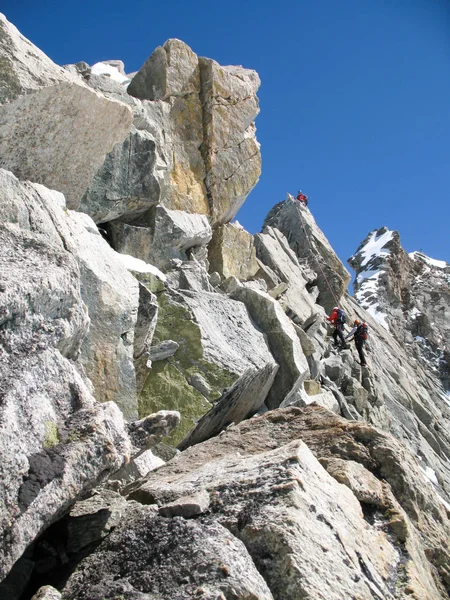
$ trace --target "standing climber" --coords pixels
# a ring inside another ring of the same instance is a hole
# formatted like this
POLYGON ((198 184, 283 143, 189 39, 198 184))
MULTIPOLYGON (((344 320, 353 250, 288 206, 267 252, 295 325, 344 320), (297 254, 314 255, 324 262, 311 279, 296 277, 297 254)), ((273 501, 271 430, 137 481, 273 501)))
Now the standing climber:
POLYGON ((368 329, 367 324, 355 318, 351 332, 344 338, 347 339, 353 336, 355 343, 356 348, 359 355, 360 361, 361 366, 365 366, 368 364, 366 362, 363 348, 364 344, 368 337, 368 329))
POLYGON ((335 346, 339 345, 337 340, 338 336, 341 343, 340 347, 346 350, 347 346, 343 333, 346 320, 347 320, 345 312, 341 309, 339 307, 335 306, 330 316, 325 318, 334 326, 333 337, 335 346))
POLYGON ((298 192, 297 199, 298 201, 302 203, 305 207, 308 205, 308 198, 301 190, 298 192))

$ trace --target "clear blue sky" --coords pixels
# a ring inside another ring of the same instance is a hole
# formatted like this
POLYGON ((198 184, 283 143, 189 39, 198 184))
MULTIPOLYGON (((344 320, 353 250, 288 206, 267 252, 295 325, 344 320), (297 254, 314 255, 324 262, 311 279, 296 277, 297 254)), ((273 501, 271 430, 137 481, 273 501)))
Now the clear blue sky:
POLYGON ((197 54, 210 57, 222 64, 238 64, 257 70, 263 82, 259 92, 261 112, 256 121, 263 159, 263 176, 239 213, 237 219, 252 233, 259 231, 269 209, 289 192, 295 193, 300 188, 309 195, 312 213, 343 261, 351 255, 370 230, 383 226, 399 230, 406 251, 420 249, 434 258, 450 261, 450 0, 266 0, 188 1, 110 0, 67 2, 24 0, 3 0, 0 9, 17 27, 59 65, 83 60, 91 64, 104 59, 123 59, 128 73, 137 70, 156 47, 172 36, 184 40, 197 54))

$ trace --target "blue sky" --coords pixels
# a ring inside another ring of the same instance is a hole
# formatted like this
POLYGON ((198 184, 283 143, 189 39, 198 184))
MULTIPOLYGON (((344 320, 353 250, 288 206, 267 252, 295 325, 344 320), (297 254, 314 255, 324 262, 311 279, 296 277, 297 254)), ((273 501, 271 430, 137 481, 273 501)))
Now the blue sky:
POLYGON ((157 46, 172 36, 184 40, 197 54, 210 57, 222 64, 238 64, 257 70, 263 82, 259 93, 261 112, 256 121, 263 159, 263 175, 236 218, 252 233, 259 231, 265 216, 272 206, 300 188, 309 195, 311 211, 342 260, 346 261, 370 230, 383 226, 399 230, 406 251, 420 250, 434 258, 450 261, 450 2, 446 0, 278 0, 230 0, 226 2, 175 0, 166 3, 141 0, 116 0, 68 3, 45 0, 3 0, 0 10, 30 39, 60 65, 84 60, 90 64, 107 59, 123 59, 128 73, 137 70, 157 46))

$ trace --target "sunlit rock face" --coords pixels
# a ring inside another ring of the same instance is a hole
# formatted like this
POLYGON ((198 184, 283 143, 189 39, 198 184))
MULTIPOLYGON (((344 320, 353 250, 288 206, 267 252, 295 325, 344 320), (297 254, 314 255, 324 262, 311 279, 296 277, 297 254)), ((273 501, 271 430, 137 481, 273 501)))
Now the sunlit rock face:
POLYGON ((450 389, 450 358, 447 346, 450 332, 450 264, 444 261, 433 259, 420 252, 414 252, 407 254, 401 246, 399 233, 385 227, 371 232, 361 244, 356 253, 349 259, 349 264, 357 271, 354 285, 355 297, 361 305, 379 322, 410 352, 420 360, 422 364, 440 379, 446 394, 450 389))

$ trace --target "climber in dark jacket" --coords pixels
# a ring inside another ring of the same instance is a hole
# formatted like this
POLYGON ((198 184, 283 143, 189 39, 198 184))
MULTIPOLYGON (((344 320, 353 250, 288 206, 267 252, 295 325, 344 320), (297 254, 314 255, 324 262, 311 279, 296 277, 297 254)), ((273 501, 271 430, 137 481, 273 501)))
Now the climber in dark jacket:
POLYGON ((334 340, 334 344, 338 347, 338 337, 341 343, 341 348, 346 349, 347 347, 343 333, 344 331, 344 326, 346 319, 345 314, 343 310, 336 306, 335 306, 330 316, 325 318, 334 326, 334 330, 332 335, 334 340))
POLYGON ((356 319, 353 324, 353 327, 349 334, 345 337, 345 341, 352 336, 355 342, 356 349, 357 349, 360 360, 361 367, 367 365, 364 353, 363 347, 366 340, 368 336, 366 323, 361 323, 361 320, 356 319))

